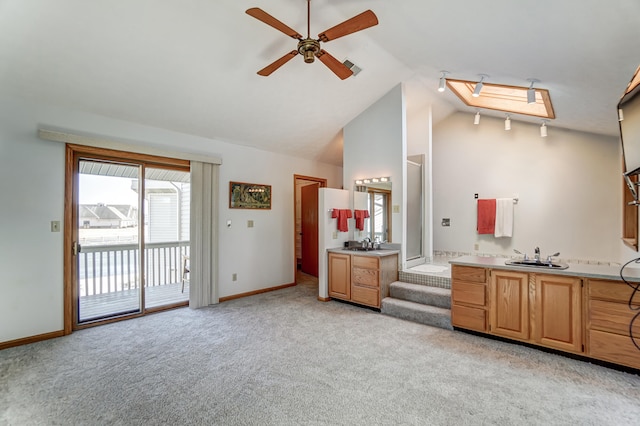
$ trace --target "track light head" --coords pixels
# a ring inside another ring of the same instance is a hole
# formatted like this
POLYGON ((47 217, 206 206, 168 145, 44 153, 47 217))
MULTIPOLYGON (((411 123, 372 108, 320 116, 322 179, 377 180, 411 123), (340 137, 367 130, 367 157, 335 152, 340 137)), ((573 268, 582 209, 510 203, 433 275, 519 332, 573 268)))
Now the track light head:
POLYGON ((479 74, 481 78, 480 79, 480 80, 476 85, 472 94, 473 97, 479 97, 480 95, 480 93, 483 87, 483 81, 488 75, 483 74, 479 74))
POLYGON ((533 88, 534 83, 540 82, 539 81, 539 80, 531 78, 527 80, 530 82, 530 86, 527 91, 527 103, 530 104, 535 104, 536 102, 536 90, 537 89, 533 88))
POLYGON ((543 120, 540 129, 540 136, 544 138, 547 137, 548 133, 547 132, 546 120, 543 120))
POLYGON ((511 123, 510 116, 508 113, 506 116, 505 123, 505 127, 504 125, 505 131, 507 131, 511 130, 511 123))
POLYGON ((474 125, 478 125, 480 122, 480 113, 479 111, 475 114, 474 121, 474 125))
POLYGON ((445 76, 449 73, 446 71, 441 71, 441 76, 439 82, 438 92, 444 92, 446 89, 446 80, 445 76))

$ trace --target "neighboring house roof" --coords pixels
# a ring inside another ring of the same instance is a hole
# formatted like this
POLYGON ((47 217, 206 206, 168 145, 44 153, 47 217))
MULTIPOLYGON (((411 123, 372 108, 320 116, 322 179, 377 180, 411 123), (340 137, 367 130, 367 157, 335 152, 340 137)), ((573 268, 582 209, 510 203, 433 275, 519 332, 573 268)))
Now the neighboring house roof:
POLYGON ((89 218, 111 220, 126 220, 135 219, 137 216, 137 209, 130 205, 117 205, 95 204, 87 205, 80 205, 80 218, 89 218))

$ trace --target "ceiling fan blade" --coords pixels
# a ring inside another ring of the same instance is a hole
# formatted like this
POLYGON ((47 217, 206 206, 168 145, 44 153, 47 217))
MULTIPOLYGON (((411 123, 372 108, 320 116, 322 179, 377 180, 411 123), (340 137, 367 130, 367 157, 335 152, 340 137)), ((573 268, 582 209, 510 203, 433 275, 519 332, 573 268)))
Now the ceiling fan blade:
POLYGON ((278 30, 291 37, 297 39, 303 39, 302 35, 301 35, 291 28, 277 19, 265 12, 259 8, 251 8, 246 10, 246 13, 251 16, 278 30))
POLYGON ((325 42, 336 39, 355 32, 360 31, 378 24, 377 16, 370 10, 368 10, 347 20, 319 34, 320 41, 325 42))
POLYGON ((352 71, 342 63, 323 49, 321 49, 316 55, 321 62, 323 63, 332 71, 342 80, 343 80, 353 75, 352 71))
POLYGON ((266 67, 257 72, 258 75, 264 76, 268 76, 290 60, 298 54, 297 50, 293 50, 282 57, 278 59, 266 67))

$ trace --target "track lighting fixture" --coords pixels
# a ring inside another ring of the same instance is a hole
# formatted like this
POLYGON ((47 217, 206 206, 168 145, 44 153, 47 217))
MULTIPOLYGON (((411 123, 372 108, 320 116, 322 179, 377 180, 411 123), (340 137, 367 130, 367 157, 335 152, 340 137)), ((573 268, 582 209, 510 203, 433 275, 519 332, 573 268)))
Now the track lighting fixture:
POLYGON ((446 89, 446 80, 445 76, 449 73, 446 71, 441 71, 441 78, 440 76, 438 91, 440 92, 444 92, 446 89))
POLYGON ((539 81, 539 80, 531 78, 527 80, 530 81, 530 86, 527 91, 527 103, 530 104, 535 104, 536 102, 536 91, 533 87, 534 83, 540 82, 539 81))
POLYGON ((511 123, 510 116, 508 113, 506 116, 504 128, 506 132, 507 131, 511 130, 511 123))
POLYGON ((547 130, 546 121, 548 120, 543 120, 540 129, 540 136, 544 138, 545 137, 547 137, 547 130))
POLYGON ((480 122, 480 113, 481 112, 477 111, 474 118, 474 125, 478 125, 480 122))
POLYGON ((481 74, 480 77, 481 77, 480 81, 476 84, 474 91, 472 95, 474 97, 479 97, 483 86, 483 81, 486 76, 486 75, 481 74))
POLYGON ((624 121, 624 117, 623 110, 624 109, 620 108, 618 110, 618 121, 624 121))

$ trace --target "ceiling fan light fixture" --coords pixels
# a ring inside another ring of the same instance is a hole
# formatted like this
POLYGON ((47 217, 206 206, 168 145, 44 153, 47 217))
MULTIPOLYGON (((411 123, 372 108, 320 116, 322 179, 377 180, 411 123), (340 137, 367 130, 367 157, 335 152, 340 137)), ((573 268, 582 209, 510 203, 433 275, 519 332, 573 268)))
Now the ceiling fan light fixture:
POLYGON ((504 128, 506 132, 507 131, 511 130, 511 123, 510 116, 508 113, 506 116, 504 128))
POLYGON ((478 112, 480 111, 476 112, 474 119, 474 125, 479 125, 480 121, 480 112, 478 112))

